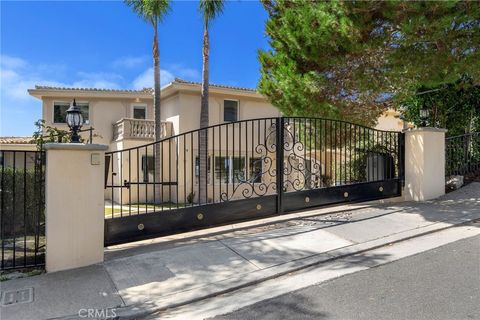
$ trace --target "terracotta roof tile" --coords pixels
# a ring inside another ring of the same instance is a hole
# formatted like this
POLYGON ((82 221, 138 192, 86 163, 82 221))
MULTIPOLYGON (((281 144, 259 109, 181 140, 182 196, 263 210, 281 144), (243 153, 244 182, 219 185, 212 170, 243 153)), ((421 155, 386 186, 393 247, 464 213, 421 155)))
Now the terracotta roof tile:
POLYGON ((32 137, 0 137, 0 144, 33 144, 34 142, 32 137))
POLYGON ((93 88, 89 88, 67 87, 59 87, 49 86, 35 85, 35 89, 40 90, 44 89, 45 90, 66 90, 71 91, 69 90, 82 91, 87 91, 106 92, 110 92, 129 93, 152 93, 154 89, 150 88, 144 88, 140 90, 126 89, 113 89, 93 88))
MULTIPOLYGON (((257 90, 252 88, 241 87, 224 85, 214 84, 209 84, 210 87, 224 88, 229 89, 239 90, 251 92, 257 92, 257 90)), ((175 78, 174 82, 186 84, 199 85, 201 85, 201 83, 199 82, 190 81, 181 79, 179 78, 175 78)))
MULTIPOLYGON (((39 85, 35 85, 35 90, 53 90, 76 91, 90 91, 95 92, 132 93, 153 93, 153 88, 144 88, 140 90, 126 89, 117 89, 95 88, 90 88, 68 87, 60 87, 39 85)), ((257 89, 242 87, 225 85, 215 84, 210 84, 210 87, 219 88, 238 90, 257 93, 257 89)), ((184 80, 176 77, 172 83, 188 84, 192 85, 201 86, 201 83, 192 81, 184 80)))

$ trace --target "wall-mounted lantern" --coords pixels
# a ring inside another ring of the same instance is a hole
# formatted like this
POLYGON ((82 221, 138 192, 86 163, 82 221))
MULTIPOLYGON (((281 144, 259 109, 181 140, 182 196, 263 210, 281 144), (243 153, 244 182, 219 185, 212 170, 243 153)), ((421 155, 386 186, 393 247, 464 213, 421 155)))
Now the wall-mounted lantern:
POLYGON ((83 117, 80 109, 76 104, 75 98, 72 104, 67 111, 66 120, 66 122, 69 127, 71 131, 71 142, 74 143, 80 143, 80 137, 78 133, 81 128, 83 124, 83 117))

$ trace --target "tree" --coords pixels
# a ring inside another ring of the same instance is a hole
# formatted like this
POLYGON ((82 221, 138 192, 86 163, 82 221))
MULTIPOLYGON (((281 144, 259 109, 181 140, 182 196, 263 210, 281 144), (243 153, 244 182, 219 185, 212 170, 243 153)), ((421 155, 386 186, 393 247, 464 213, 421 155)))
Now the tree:
POLYGON ((417 94, 405 100, 402 105, 405 119, 420 126, 421 120, 419 114, 419 110, 423 107, 429 110, 429 116, 427 122, 429 126, 444 128, 448 130, 447 134, 450 136, 460 135, 472 132, 480 132, 480 86, 474 85, 474 81, 470 78, 463 77, 455 82, 434 87, 422 86, 418 88, 417 94))
POLYGON ((162 21, 164 17, 169 10, 170 9, 168 0, 125 0, 126 4, 131 7, 134 12, 148 23, 150 23, 154 29, 153 46, 152 50, 154 69, 154 101, 155 123, 155 137, 157 141, 161 139, 161 121, 160 84, 160 55, 158 43, 158 26, 162 21))
MULTIPOLYGON (((204 32, 203 33, 202 68, 201 108, 200 117, 200 129, 209 127, 209 49, 209 27, 210 21, 223 12, 224 4, 224 0, 200 0, 199 5, 199 9, 202 15, 204 32)), ((208 129, 204 129, 199 132, 199 198, 199 202, 207 203, 208 199, 207 195, 208 153, 208 129)))
MULTIPOLYGON (((134 12, 141 18, 152 25, 154 30, 152 54, 153 55, 154 73, 154 103, 155 125, 155 137, 156 141, 161 140, 161 98, 160 75, 160 55, 158 41, 158 25, 160 24, 170 8, 169 0, 124 0, 127 5, 131 7, 134 12)), ((155 146, 155 163, 156 181, 158 182, 162 181, 163 177, 161 177, 161 153, 160 146, 155 146)), ((157 199, 161 199, 162 193, 160 189, 160 195, 157 199)))
POLYGON ((286 115, 332 117, 372 125, 388 103, 396 104, 415 93, 420 85, 434 86, 455 81, 460 75, 467 74, 476 79, 480 79, 480 7, 478 2, 450 1, 437 2, 421 1, 356 1, 314 2, 307 0, 262 0, 269 17, 265 30, 270 39, 270 50, 258 52, 262 74, 258 89, 286 115))

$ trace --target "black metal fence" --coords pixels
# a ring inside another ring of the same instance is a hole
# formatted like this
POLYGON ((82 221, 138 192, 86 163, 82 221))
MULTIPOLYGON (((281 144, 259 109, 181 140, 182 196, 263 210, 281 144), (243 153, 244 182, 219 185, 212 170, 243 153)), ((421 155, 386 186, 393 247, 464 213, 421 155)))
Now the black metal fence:
MULTIPOLYGON (((250 202, 256 216, 280 213, 324 204, 375 199, 399 195, 403 176, 403 133, 383 131, 342 121, 325 119, 284 117, 255 119, 226 123, 184 133, 138 147, 106 153, 105 198, 106 236, 129 228, 127 220, 114 222, 123 218, 133 218, 129 237, 134 238, 135 232, 154 233, 140 217, 150 213, 162 213, 153 224, 164 231, 172 233, 176 230, 198 228, 188 218, 191 214, 197 222, 204 225, 212 225, 234 220, 248 219, 250 202)), ((117 239, 107 240, 107 244, 122 241, 117 239)))
POLYGON ((1 270, 39 266, 45 265, 45 225, 44 204, 45 182, 45 153, 41 151, 0 150, 1 175, 0 180, 0 196, 1 202, 0 211, 1 257, 1 270))
POLYGON ((467 134, 461 135, 446 138, 446 176, 457 175, 462 175, 467 176, 480 174, 480 132, 475 132, 467 134))

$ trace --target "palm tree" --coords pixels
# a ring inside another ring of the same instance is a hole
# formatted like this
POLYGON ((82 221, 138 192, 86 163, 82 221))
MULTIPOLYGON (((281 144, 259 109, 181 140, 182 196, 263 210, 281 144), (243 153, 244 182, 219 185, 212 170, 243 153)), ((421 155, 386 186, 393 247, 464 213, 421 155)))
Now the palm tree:
MULTIPOLYGON (((224 0, 200 0, 199 5, 199 9, 202 15, 204 31, 203 36, 203 44, 202 61, 203 65, 202 70, 201 106, 200 123, 200 128, 206 128, 209 124, 209 107, 208 103, 209 97, 209 22, 222 13, 224 6, 224 0)), ((208 201, 207 192, 207 176, 208 172, 207 168, 208 162, 207 158, 208 148, 208 129, 204 129, 199 132, 200 136, 199 149, 199 203, 205 203, 208 201)))
MULTIPOLYGON (((158 43, 158 25, 160 24, 170 8, 169 0, 123 0, 137 15, 148 23, 151 24, 154 30, 153 45, 152 51, 154 68, 154 103, 155 125, 155 140, 157 141, 161 140, 161 109, 160 96, 161 92, 160 81, 160 55, 158 43)), ((159 182, 163 179, 160 175, 161 169, 161 152, 160 147, 158 144, 155 148, 155 163, 156 181, 159 182)), ((161 196, 157 199, 161 200, 161 196)))

